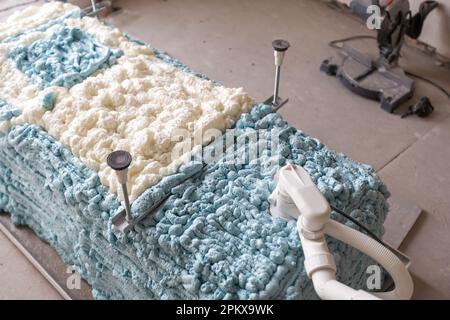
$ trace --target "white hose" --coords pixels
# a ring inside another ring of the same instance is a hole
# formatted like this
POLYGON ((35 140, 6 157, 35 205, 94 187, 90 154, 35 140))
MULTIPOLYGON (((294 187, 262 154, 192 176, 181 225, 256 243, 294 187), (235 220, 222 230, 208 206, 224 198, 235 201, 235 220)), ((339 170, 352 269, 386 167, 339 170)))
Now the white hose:
POLYGON ((277 177, 277 187, 269 198, 272 214, 280 217, 297 219, 297 226, 305 258, 304 263, 307 274, 312 280, 316 291, 320 298, 326 299, 410 299, 413 292, 413 281, 406 267, 402 262, 391 250, 372 238, 358 231, 330 219, 330 207, 328 202, 313 182, 307 171, 299 166, 288 164, 279 171, 277 177), (370 293, 363 290, 355 290, 341 283, 336 280, 336 265, 332 254, 330 254, 325 237, 325 233, 363 252, 382 265, 391 276, 396 286, 391 292, 375 293, 370 293))
POLYGON ((395 288, 391 291, 387 292, 373 293, 373 294, 382 299, 398 299, 403 300, 410 299, 413 293, 413 281, 406 267, 394 253, 375 240, 362 233, 333 220, 330 220, 325 227, 325 233, 336 239, 348 244, 353 247, 366 254, 379 263, 380 263, 391 276, 395 284, 395 288))
POLYGON ((312 279, 314 286, 315 290, 319 297, 323 300, 378 300, 379 298, 372 294, 362 290, 356 290, 337 281, 334 273, 330 273, 330 270, 318 270, 312 274, 312 279))
POLYGON ((334 259, 330 253, 324 235, 316 239, 310 239, 306 238, 302 231, 301 222, 298 223, 300 237, 305 258, 305 268, 308 275, 312 280, 316 292, 319 297, 324 300, 353 300, 378 299, 378 297, 361 290, 357 291, 341 283, 336 280, 336 267, 334 259))

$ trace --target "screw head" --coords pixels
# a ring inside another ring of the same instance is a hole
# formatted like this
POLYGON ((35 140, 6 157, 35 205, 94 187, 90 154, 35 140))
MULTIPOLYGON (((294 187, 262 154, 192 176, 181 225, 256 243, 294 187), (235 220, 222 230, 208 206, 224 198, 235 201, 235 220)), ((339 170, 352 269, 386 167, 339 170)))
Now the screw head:
POLYGON ((131 155, 128 151, 119 150, 113 152, 108 155, 107 160, 107 164, 114 170, 122 170, 126 169, 130 166, 132 159, 131 155))
POLYGON ((280 39, 279 39, 272 41, 272 46, 275 51, 283 52, 287 50, 290 46, 290 44, 288 41, 280 39))

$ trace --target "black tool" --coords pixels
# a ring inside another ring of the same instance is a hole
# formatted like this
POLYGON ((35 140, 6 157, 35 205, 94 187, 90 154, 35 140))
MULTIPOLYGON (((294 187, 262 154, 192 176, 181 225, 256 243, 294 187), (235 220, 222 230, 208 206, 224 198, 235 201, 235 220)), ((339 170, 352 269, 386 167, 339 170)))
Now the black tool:
POLYGON ((431 103, 428 97, 422 97, 419 102, 412 106, 410 106, 407 112, 401 115, 401 118, 405 118, 411 115, 416 115, 422 118, 428 117, 434 110, 434 108, 431 103))
POLYGON ((371 99, 380 101, 382 109, 391 113, 399 106, 413 96, 414 88, 414 81, 409 78, 398 64, 401 49, 406 35, 416 40, 420 35, 424 22, 430 12, 439 4, 435 1, 424 1, 421 5, 418 13, 412 17, 408 0, 383 1, 379 0, 353 0, 350 5, 354 13, 366 20, 368 17, 367 10, 369 6, 376 5, 380 10, 381 15, 377 37, 379 52, 378 56, 373 56, 359 51, 345 44, 341 48, 338 56, 332 59, 324 60, 320 69, 330 75, 337 76, 347 88, 356 93, 371 99))

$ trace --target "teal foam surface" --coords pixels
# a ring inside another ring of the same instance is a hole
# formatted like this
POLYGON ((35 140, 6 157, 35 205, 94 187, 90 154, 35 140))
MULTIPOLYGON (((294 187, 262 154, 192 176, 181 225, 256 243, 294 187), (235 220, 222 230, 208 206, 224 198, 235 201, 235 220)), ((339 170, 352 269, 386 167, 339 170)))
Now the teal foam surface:
POLYGON ((40 89, 50 86, 58 86, 69 88, 76 84, 81 82, 99 69, 112 66, 123 53, 121 50, 113 50, 99 43, 95 38, 78 28, 64 26, 60 26, 48 39, 44 39, 33 42, 30 46, 20 46, 15 48, 9 52, 9 58, 15 61, 16 67, 29 77, 40 89))
POLYGON ((17 108, 13 107, 6 102, 0 99, 0 121, 6 121, 18 116, 21 114, 21 110, 17 108))

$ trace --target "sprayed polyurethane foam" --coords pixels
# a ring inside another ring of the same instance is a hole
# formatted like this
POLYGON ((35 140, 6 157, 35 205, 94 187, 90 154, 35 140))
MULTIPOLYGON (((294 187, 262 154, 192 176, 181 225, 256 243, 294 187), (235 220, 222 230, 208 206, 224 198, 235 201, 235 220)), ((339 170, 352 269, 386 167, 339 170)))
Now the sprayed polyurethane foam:
MULTIPOLYGON (((0 77, 5 80, 0 83, 0 98, 22 111, 20 116, 0 122, 0 130, 4 131, 13 125, 28 123, 41 126, 52 136, 61 142, 90 168, 98 173, 102 182, 121 197, 120 188, 114 172, 106 164, 106 155, 115 150, 127 150, 133 155, 133 161, 129 171, 128 188, 132 202, 147 189, 156 184, 164 177, 176 172, 179 166, 189 160, 190 152, 173 157, 173 151, 180 142, 174 138, 178 132, 201 139, 192 139, 192 149, 204 145, 203 133, 210 129, 222 131, 232 126, 243 112, 249 111, 254 104, 253 99, 241 88, 226 88, 212 81, 192 74, 174 62, 141 43, 131 40, 117 29, 103 24, 94 18, 85 17, 81 18, 69 16, 43 30, 38 27, 23 34, 10 41, 0 43, 0 77)), ((60 7, 50 6, 47 10, 55 10, 60 7)))
MULTIPOLYGON (((5 81, 0 82, 0 209, 9 212, 14 223, 28 225, 57 250, 67 265, 73 265, 92 286, 94 297, 101 299, 142 298, 175 299, 180 298, 237 299, 307 299, 316 297, 303 265, 304 258, 294 222, 289 222, 270 216, 267 198, 274 188, 274 173, 288 161, 304 166, 326 198, 380 235, 387 210, 387 190, 372 169, 329 150, 317 140, 291 127, 267 105, 254 106, 251 98, 241 89, 224 88, 166 55, 90 18, 77 19, 75 7, 50 4, 45 15, 37 9, 27 9, 27 13, 10 21, 11 25, 26 26, 4 35, 0 45, 0 74, 5 81), (135 158, 130 180, 134 195, 133 211, 136 216, 161 199, 171 195, 162 207, 125 235, 112 230, 111 219, 120 209, 115 180, 101 159, 115 148, 128 148, 135 158), (149 159, 169 148, 163 137, 179 125, 178 121, 193 133, 200 128, 216 128, 225 133, 204 150, 207 154, 218 145, 227 144, 227 136, 258 138, 249 143, 232 142, 233 147, 205 167, 204 158, 197 158, 198 148, 176 163, 159 159, 147 169, 149 159), (55 58, 46 56, 38 48, 50 48, 55 58), (77 43, 91 46, 92 51, 85 57, 86 48, 78 48, 77 43), (154 125, 158 134, 140 131, 154 125), (78 61, 78 66, 64 62, 66 58, 78 61), (257 155, 245 162, 246 154, 257 155), (224 132, 237 121, 234 129, 224 132), (21 48, 15 56, 13 48, 21 48), (243 155, 244 161, 235 161, 243 155)), ((368 257, 330 238, 330 249, 335 258, 340 280, 355 287, 364 287, 367 266, 373 263, 368 257)))
MULTIPOLYGON (((97 174, 83 164, 62 145, 36 126, 30 125, 16 126, 0 138, 0 208, 12 213, 13 222, 29 225, 61 254, 67 264, 75 265, 92 286, 95 298, 157 298, 170 299, 193 298, 218 299, 226 298, 247 299, 306 299, 315 298, 312 282, 308 279, 303 266, 303 255, 295 223, 270 216, 267 198, 274 188, 273 176, 278 167, 289 161, 304 167, 330 202, 346 211, 380 236, 387 209, 386 198, 388 193, 372 169, 354 162, 329 150, 316 140, 289 126, 278 114, 270 113, 270 107, 262 105, 242 116, 232 134, 241 138, 259 131, 258 144, 263 153, 248 164, 237 164, 230 160, 252 150, 256 145, 236 145, 235 151, 208 165, 202 175, 179 184, 170 182, 176 175, 162 179, 160 193, 167 187, 172 195, 158 212, 150 216, 126 235, 114 232, 109 221, 119 207, 117 199, 100 181, 97 174), (279 142, 272 148, 271 138, 279 136, 279 142)), ((373 263, 367 256, 339 242, 329 239, 329 245, 337 264, 339 279, 355 287, 363 287, 366 280, 366 267, 373 263)), ((194 160, 183 168, 187 175, 200 169, 194 160)))

